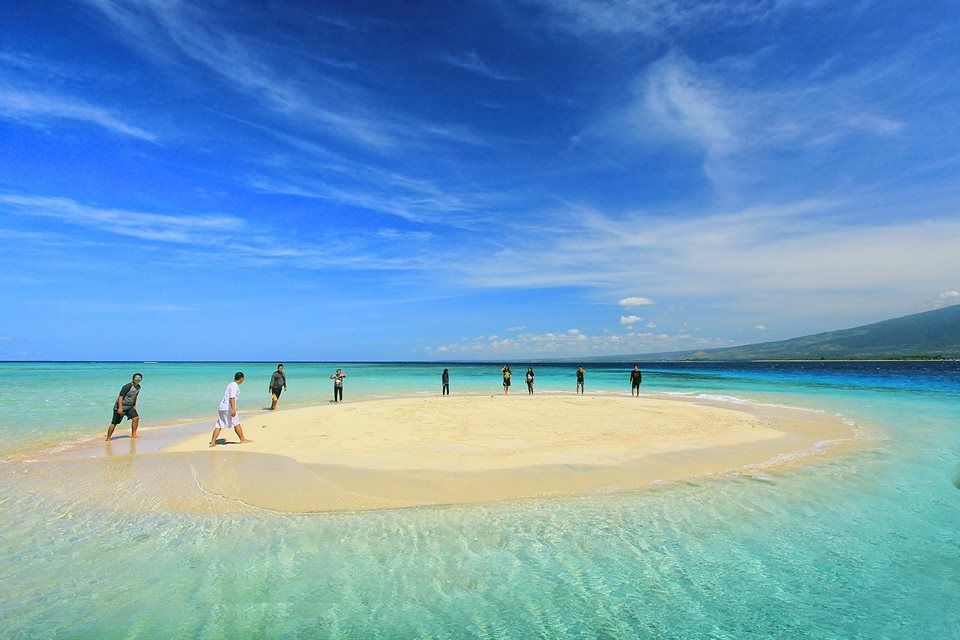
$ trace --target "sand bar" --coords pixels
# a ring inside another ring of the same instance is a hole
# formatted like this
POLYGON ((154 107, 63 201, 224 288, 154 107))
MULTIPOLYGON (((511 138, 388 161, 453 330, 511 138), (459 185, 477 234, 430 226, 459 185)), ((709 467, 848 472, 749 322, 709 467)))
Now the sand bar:
MULTIPOLYGON (((680 400, 599 396, 519 395, 392 399, 302 408, 245 417, 244 427, 253 444, 225 444, 209 449, 209 431, 196 429, 157 447, 136 454, 59 460, 75 478, 95 467, 100 487, 105 479, 128 488, 124 501, 134 496, 142 506, 194 510, 260 508, 290 512, 378 509, 632 490, 657 482, 720 474, 788 458, 790 454, 851 438, 851 428, 833 416, 806 411, 719 406, 680 400)), ((237 440, 231 430, 223 432, 227 442, 237 440)), ((68 472, 61 467, 52 477, 68 472)))

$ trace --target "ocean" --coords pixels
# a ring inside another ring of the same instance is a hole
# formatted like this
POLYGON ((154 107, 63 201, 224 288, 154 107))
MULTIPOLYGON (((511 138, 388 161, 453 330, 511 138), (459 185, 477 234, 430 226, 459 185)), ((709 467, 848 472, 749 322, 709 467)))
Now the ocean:
MULTIPOLYGON (((800 406, 842 415, 858 427, 863 444, 850 453, 785 470, 663 484, 638 492, 482 504, 334 514, 208 513, 92 508, 39 491, 31 479, 31 460, 83 440, 103 437, 117 391, 136 370, 145 374, 138 408, 145 428, 213 418, 224 388, 238 369, 247 373, 239 404, 243 413, 268 406, 267 383, 276 363, 0 363, 0 616, 0 637, 23 638, 370 638, 960 638, 960 362, 786 362, 782 363, 642 363, 645 394, 800 406)), ((439 393, 441 369, 450 368, 452 394, 501 394, 499 364, 302 363, 287 362, 288 389, 280 408, 328 402, 332 396, 331 372, 344 367, 346 401, 439 393)), ((586 364, 588 393, 629 394, 628 364, 586 364)), ((535 364, 537 392, 574 393, 575 366, 535 364)), ((513 364, 515 393, 523 393, 523 362, 513 364)))

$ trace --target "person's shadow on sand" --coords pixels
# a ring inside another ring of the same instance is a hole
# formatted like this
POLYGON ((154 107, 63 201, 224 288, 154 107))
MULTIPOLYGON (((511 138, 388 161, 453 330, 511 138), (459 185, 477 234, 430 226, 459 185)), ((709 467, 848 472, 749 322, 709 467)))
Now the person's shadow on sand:
POLYGON ((219 438, 215 441, 217 446, 218 445, 237 445, 242 443, 235 441, 229 441, 225 439, 227 438, 219 438))

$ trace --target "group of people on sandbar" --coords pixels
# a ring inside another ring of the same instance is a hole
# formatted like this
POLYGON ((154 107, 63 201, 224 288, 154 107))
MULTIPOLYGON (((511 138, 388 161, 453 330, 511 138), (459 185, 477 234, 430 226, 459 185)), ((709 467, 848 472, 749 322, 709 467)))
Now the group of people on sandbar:
MULTIPOLYGON (((635 364, 630 374, 631 386, 631 395, 638 397, 640 385, 642 381, 642 375, 639 369, 639 366, 635 364)), ((576 391, 577 395, 583 395, 585 388, 585 377, 586 371, 581 364, 576 371, 576 391)), ((509 364, 505 364, 501 370, 503 378, 503 389, 505 395, 509 394, 512 381, 512 372, 509 364)), ((528 395, 534 395, 535 371, 529 366, 524 376, 528 391, 528 395)), ((443 391, 443 395, 449 395, 449 381, 448 370, 444 369, 442 377, 443 391)))
MULTIPOLYGON (((240 386, 245 380, 244 373, 239 371, 234 374, 233 381, 228 384, 219 405, 216 423, 211 436, 209 447, 215 447, 222 429, 233 429, 242 445, 253 441, 244 436, 241 420, 237 408, 237 401, 240 391, 240 386)), ((135 373, 130 383, 125 384, 120 390, 114 405, 106 437, 107 443, 111 440, 117 426, 126 418, 131 422, 131 438, 138 438, 139 416, 136 407, 143 377, 142 373, 135 373)), ((271 376, 268 387, 271 398, 270 410, 276 411, 281 394, 287 389, 287 382, 283 364, 279 364, 271 376)), ((343 381, 349 376, 339 367, 329 378, 333 381, 334 403, 343 403, 343 381)), ((631 396, 638 397, 642 378, 638 365, 634 365, 630 373, 631 387, 631 396)), ((586 369, 582 366, 578 366, 576 372, 576 393, 580 395, 584 394, 586 369)), ((504 394, 509 394, 512 378, 512 374, 509 363, 501 368, 504 394)), ((441 392, 443 396, 450 396, 450 378, 449 369, 444 368, 441 375, 441 392)), ((524 375, 529 395, 534 394, 535 373, 533 367, 529 367, 524 375)))

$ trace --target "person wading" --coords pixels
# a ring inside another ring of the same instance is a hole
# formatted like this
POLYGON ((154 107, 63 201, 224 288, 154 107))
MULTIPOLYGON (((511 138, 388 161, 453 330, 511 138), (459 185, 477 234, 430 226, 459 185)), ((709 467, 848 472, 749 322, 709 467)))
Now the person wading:
POLYGON ((276 371, 272 374, 270 383, 268 388, 272 397, 272 401, 271 410, 276 410, 282 391, 286 390, 287 386, 283 363, 279 364, 276 371))
POLYGON ((110 441, 117 426, 125 417, 131 421, 131 438, 140 438, 137 434, 139 423, 139 415, 136 408, 142 377, 142 373, 134 373, 132 381, 121 388, 116 402, 113 408, 113 412, 106 436, 106 442, 110 441))

